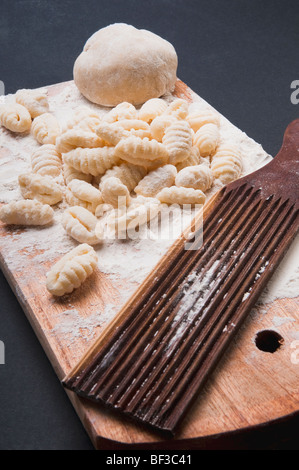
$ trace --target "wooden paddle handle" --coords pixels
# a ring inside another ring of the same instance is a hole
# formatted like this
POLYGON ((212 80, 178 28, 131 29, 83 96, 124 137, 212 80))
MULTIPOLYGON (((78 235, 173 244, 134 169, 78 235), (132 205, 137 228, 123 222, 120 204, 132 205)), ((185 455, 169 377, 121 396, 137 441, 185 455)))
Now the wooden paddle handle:
POLYGON ((290 171, 289 163, 293 164, 298 170, 299 160, 299 119, 296 119, 289 124, 286 129, 284 134, 283 143, 279 152, 274 160, 275 164, 283 165, 287 165, 287 170, 290 171))
POLYGON ((282 200, 288 200, 297 208, 299 207, 298 194, 299 153, 299 118, 289 124, 285 131, 281 148, 278 153, 272 161, 260 169, 246 176, 227 185, 228 190, 234 190, 242 184, 248 184, 252 187, 260 191, 260 196, 266 199, 275 195, 282 200))

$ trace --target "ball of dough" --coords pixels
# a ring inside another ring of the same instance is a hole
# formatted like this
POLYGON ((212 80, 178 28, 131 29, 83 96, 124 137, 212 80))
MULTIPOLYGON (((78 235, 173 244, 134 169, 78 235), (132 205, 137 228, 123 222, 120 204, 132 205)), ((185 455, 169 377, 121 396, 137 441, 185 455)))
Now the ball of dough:
POLYGON ((116 23, 100 30, 93 35, 87 42, 82 53, 77 59, 74 66, 74 81, 81 93, 90 101, 100 105, 112 107, 124 101, 129 102, 135 105, 141 104, 150 99, 159 97, 168 92, 173 91, 175 85, 178 62, 176 51, 170 43, 151 32, 144 30, 139 30, 128 24, 116 23))

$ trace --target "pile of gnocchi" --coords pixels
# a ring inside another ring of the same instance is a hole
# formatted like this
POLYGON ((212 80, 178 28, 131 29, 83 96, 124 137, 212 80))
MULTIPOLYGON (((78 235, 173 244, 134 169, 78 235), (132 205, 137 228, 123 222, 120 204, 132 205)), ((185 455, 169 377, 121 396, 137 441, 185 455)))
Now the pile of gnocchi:
POLYGON ((179 97, 168 104, 161 98, 150 99, 138 110, 128 102, 121 103, 104 115, 85 107, 76 108, 68 122, 60 123, 50 111, 47 95, 35 90, 19 90, 15 96, 15 102, 0 107, 0 124, 13 133, 30 133, 41 146, 31 155, 31 170, 18 176, 18 182, 23 199, 3 205, 0 209, 0 219, 6 224, 44 226, 54 221, 54 208, 63 200, 67 205, 62 217, 62 224, 67 234, 80 244, 55 264, 47 276, 47 288, 52 295, 61 296, 74 290, 93 272, 97 263, 97 255, 93 246, 103 242, 105 229, 109 227, 125 233, 129 227, 136 227, 147 223, 160 212, 163 204, 204 204, 207 192, 217 180, 225 184, 238 178, 242 172, 242 156, 236 146, 221 143, 219 115, 214 111, 200 110, 189 113, 188 103, 179 97))

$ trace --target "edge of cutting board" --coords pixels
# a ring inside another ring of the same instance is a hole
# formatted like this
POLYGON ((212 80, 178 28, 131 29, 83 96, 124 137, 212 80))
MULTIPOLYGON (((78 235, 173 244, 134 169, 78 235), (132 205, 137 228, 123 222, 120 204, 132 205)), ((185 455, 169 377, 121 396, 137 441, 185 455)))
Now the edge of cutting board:
MULTIPOLYGON (((291 299, 278 299, 269 305, 255 308, 243 326, 184 421, 175 439, 167 439, 126 419, 120 419, 111 412, 81 398, 71 392, 67 393, 92 441, 96 449, 102 450, 141 449, 168 449, 249 448, 253 446, 261 447, 263 437, 268 440, 279 435, 283 437, 289 428, 298 424, 299 411, 298 402, 299 364, 293 364, 290 358, 293 351, 292 346, 294 327, 299 331, 299 298, 291 299), (284 344, 273 354, 258 350, 254 341, 257 331, 269 330, 278 332, 284 339, 284 344)), ((0 254, 0 263, 4 274, 24 311, 60 380, 64 377, 67 372, 56 355, 41 325, 41 320, 26 296, 19 288, 16 275, 7 268, 4 257, 0 254)), ((174 94, 191 102, 193 92, 182 82, 178 80, 174 94)), ((62 91, 69 81, 48 87, 50 95, 62 91)))

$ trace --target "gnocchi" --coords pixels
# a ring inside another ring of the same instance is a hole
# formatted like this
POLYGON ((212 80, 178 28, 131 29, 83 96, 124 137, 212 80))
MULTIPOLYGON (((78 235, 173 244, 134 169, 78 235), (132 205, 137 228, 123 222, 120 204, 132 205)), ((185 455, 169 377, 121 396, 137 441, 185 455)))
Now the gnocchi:
POLYGON ((95 213, 97 206, 103 203, 102 195, 100 191, 90 184, 82 180, 74 179, 67 185, 66 194, 66 200, 70 206, 81 206, 93 213, 95 213))
POLYGON ((8 104, 0 106, 0 119, 1 125, 12 132, 17 133, 22 133, 30 131, 31 126, 32 122, 30 114, 28 110, 23 106, 17 103, 11 103, 13 104, 8 104))
POLYGON ((118 166, 115 166, 111 169, 107 171, 101 179, 100 187, 106 179, 112 176, 119 178, 122 183, 128 188, 129 192, 133 191, 138 184, 141 179, 145 176, 147 172, 144 167, 127 163, 123 163, 118 166))
POLYGON ((159 142, 162 142, 163 137, 167 128, 168 127, 175 122, 176 122, 176 120, 173 116, 169 115, 160 115, 162 116, 158 116, 151 122, 150 126, 150 130, 153 138, 159 142))
POLYGON ((91 132, 95 133, 97 128, 101 123, 101 121, 100 117, 96 116, 88 116, 85 118, 76 125, 75 128, 87 132, 91 132))
POLYGON ((106 204, 109 204, 116 208, 123 206, 128 206, 131 200, 129 191, 126 185, 123 184, 119 178, 115 177, 111 177, 106 179, 101 186, 101 190, 103 199, 106 204))
POLYGON ((208 165, 204 164, 183 168, 177 175, 175 179, 175 185, 179 187, 183 187, 197 189, 205 192, 212 187, 213 182, 214 178, 212 171, 208 165))
POLYGON ((197 147, 193 146, 192 147, 189 156, 183 161, 177 164, 176 165, 177 170, 179 171, 186 167, 192 166, 200 164, 203 160, 204 159, 200 157, 199 149, 197 147))
POLYGON ((33 173, 36 173, 42 176, 46 176, 57 177, 60 175, 62 168, 62 163, 61 158, 57 151, 55 146, 52 144, 45 144, 38 149, 31 157, 31 165, 33 173))
POLYGON ((14 201, 4 205, 0 209, 0 220, 9 225, 39 226, 43 226, 48 224, 52 222, 54 217, 54 212, 52 208, 48 205, 40 203, 36 200, 22 200, 18 201, 14 201))
MULTIPOLYGON (((126 138, 120 141, 115 148, 115 154, 119 159, 124 160, 130 163, 147 167, 152 161, 156 160, 166 163, 168 159, 168 153, 166 148, 161 144, 155 141, 156 140, 142 139, 134 136, 126 138)), ((164 163, 160 163, 159 166, 162 164, 164 163)))
POLYGON ((72 129, 62 134, 57 140, 56 145, 57 151, 62 154, 67 153, 76 148, 93 148, 105 146, 103 142, 94 132, 87 132, 83 130, 79 129, 72 129))
POLYGON ((91 275, 97 266, 98 258, 94 249, 84 242, 72 250, 60 259, 51 269, 47 274, 46 285, 48 291, 53 295, 59 297, 72 292, 83 284, 87 278, 91 275))
POLYGON ((50 111, 47 95, 37 90, 19 90, 15 95, 16 102, 0 106, 0 123, 11 131, 21 133, 31 131, 32 135, 41 146, 31 154, 31 173, 21 174, 18 178, 20 190, 24 200, 11 202, 0 207, 0 218, 5 224, 43 226, 54 221, 54 212, 52 207, 64 199, 64 204, 69 206, 63 212, 61 222, 66 234, 80 244, 56 263, 47 275, 46 287, 53 296, 62 296, 79 287, 96 268, 98 259, 92 246, 101 243, 104 239, 106 228, 115 233, 128 235, 130 231, 143 226, 157 216, 165 204, 192 205, 206 203, 206 193, 214 185, 225 184, 239 177, 243 171, 242 156, 237 147, 221 141, 220 115, 212 109, 200 108, 190 113, 188 101, 178 98, 167 104, 167 100, 156 98, 148 100, 137 110, 131 103, 122 102, 102 117, 103 110, 95 111, 87 106, 75 108, 68 121, 60 123, 50 111))
POLYGON ((220 135, 218 127, 214 124, 206 124, 201 127, 195 134, 193 140, 193 144, 199 149, 200 155, 204 157, 213 155, 215 152, 219 143, 220 135))
POLYGON ((58 122, 54 115, 49 113, 45 113, 36 117, 33 121, 31 128, 31 132, 35 139, 41 144, 51 144, 55 145, 56 140, 60 133, 60 127, 58 122))
POLYGON ((130 135, 128 131, 127 131, 122 127, 118 125, 113 125, 105 123, 103 123, 97 127, 96 130, 97 135, 103 140, 107 143, 112 145, 114 146, 118 144, 122 139, 129 136, 130 135))
POLYGON ((168 164, 153 170, 141 180, 138 184, 134 190, 136 194, 141 195, 147 197, 154 197, 158 193, 165 187, 169 187, 174 185, 176 176, 177 174, 177 170, 175 166, 168 164))
MULTIPOLYGON (((139 228, 147 223, 157 216, 161 210, 161 204, 156 198, 144 198, 142 199, 139 197, 127 207, 122 208, 109 212, 104 222, 108 229, 108 233, 114 233, 121 235, 139 228)), ((105 229, 103 229, 103 221, 100 220, 96 229, 100 234, 105 233, 105 229)))
POLYGON ((167 108, 167 104, 166 103, 163 99, 158 98, 154 98, 145 102, 141 107, 138 114, 139 119, 140 119, 148 123, 152 123, 153 119, 159 116, 165 112, 167 108))
POLYGON ((176 118, 176 119, 183 120, 187 117, 189 109, 188 107, 188 103, 183 99, 175 99, 175 100, 171 102, 165 112, 165 114, 170 115, 176 118))
POLYGON ((116 154, 114 147, 109 147, 105 146, 105 147, 91 149, 87 148, 86 149, 78 148, 67 153, 63 155, 63 162, 66 164, 71 166, 78 171, 82 173, 89 174, 93 176, 103 175, 106 171, 119 163, 120 161, 119 157, 116 154))
POLYGON ((183 161, 189 157, 191 151, 192 145, 192 133, 191 129, 189 125, 186 121, 181 120, 174 123, 167 127, 165 133, 163 137, 162 142, 168 151, 169 155, 169 163, 175 165, 178 163, 183 161))
POLYGON ((177 204, 182 205, 187 204, 189 205, 198 204, 200 205, 205 203, 206 197, 204 193, 200 190, 196 190, 192 188, 189 188, 173 186, 168 188, 164 188, 155 196, 160 202, 168 204, 177 204))
POLYGON ((91 183, 92 181, 92 175, 90 174, 85 174, 80 171, 77 170, 71 166, 65 163, 64 163, 62 167, 63 171, 63 176, 65 184, 67 185, 74 179, 83 180, 87 182, 87 183, 91 183))
POLYGON ((22 196, 26 199, 35 199, 43 204, 54 205, 61 201, 63 198, 63 193, 61 188, 51 177, 47 176, 42 176, 38 174, 32 173, 27 173, 19 175, 18 179, 21 192, 22 196))
POLYGON ((65 124, 63 125, 62 130, 63 133, 69 130, 81 125, 82 122, 91 118, 97 120, 99 123, 101 120, 100 116, 95 112, 89 109, 88 107, 84 106, 80 106, 73 111, 72 116, 71 118, 67 120, 65 124))
POLYGON ((122 102, 115 107, 110 111, 108 113, 105 117, 104 120, 107 122, 114 122, 119 121, 125 119, 136 119, 138 115, 138 113, 135 107, 130 103, 126 102, 122 102))
POLYGON ((226 184, 239 178, 242 172, 243 167, 242 158, 241 154, 236 146, 232 145, 222 144, 218 148, 212 159, 211 165, 211 169, 215 178, 220 180, 222 184, 226 184))
POLYGON ((47 95, 37 90, 23 89, 22 90, 18 90, 15 96, 16 102, 23 106, 28 110, 30 114, 32 119, 33 119, 40 115, 44 113, 49 113, 49 104, 48 100, 47 95))
POLYGON ((186 120, 195 133, 204 125, 209 124, 213 124, 219 127, 220 123, 220 119, 217 113, 211 110, 204 110, 200 109, 198 110, 193 112, 188 115, 187 114, 186 120))
POLYGON ((84 208, 80 206, 74 206, 65 210, 62 217, 62 224, 68 235, 77 241, 81 243, 87 243, 90 245, 94 245, 99 243, 100 241, 95 234, 95 228, 97 224, 98 220, 91 212, 84 208))

